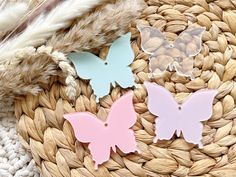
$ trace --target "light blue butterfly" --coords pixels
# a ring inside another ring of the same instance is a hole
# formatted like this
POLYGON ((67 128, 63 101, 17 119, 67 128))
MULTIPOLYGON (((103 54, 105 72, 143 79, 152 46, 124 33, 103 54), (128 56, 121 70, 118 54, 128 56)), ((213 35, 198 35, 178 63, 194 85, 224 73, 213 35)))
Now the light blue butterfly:
POLYGON ((110 48, 108 55, 105 61, 101 59, 95 55, 91 53, 86 52, 78 53, 73 53, 69 54, 69 58, 73 63, 77 71, 78 76, 84 79, 89 79, 93 90, 96 96, 96 100, 98 103, 100 97, 101 98, 109 94, 110 90, 111 84, 115 87, 116 83, 122 87, 122 88, 126 88, 131 87, 135 85, 135 81, 134 76, 130 67, 128 66, 134 61, 134 53, 131 47, 130 41, 131 33, 127 33, 127 34, 114 41, 110 48))

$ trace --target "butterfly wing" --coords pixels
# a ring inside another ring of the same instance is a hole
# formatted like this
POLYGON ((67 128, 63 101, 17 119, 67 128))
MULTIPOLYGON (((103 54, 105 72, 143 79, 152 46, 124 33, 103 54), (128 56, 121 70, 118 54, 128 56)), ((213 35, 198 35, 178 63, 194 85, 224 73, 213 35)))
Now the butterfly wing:
POLYGON ((203 127, 200 121, 205 121, 209 119, 211 117, 212 113, 212 107, 214 98, 217 94, 217 90, 205 90, 203 91, 199 91, 195 93, 194 93, 183 103, 182 107, 181 118, 182 116, 181 123, 181 129, 186 140, 187 141, 194 144, 199 144, 201 147, 202 129, 203 127))
POLYGON ((131 68, 127 67, 122 69, 121 67, 119 74, 119 77, 116 78, 116 82, 123 88, 127 88, 132 87, 135 85, 135 79, 132 71, 131 68))
POLYGON ((90 83, 94 92, 96 96, 97 102, 99 101, 99 98, 101 98, 108 94, 110 90, 111 79, 112 75, 109 73, 109 69, 106 65, 106 62, 102 60, 96 56, 90 53, 86 52, 81 52, 83 53, 72 53, 68 56, 75 66, 78 75, 83 79, 91 79, 90 83))
POLYGON ((99 138, 103 137, 104 133, 104 125, 100 120, 96 118, 96 116, 88 112, 80 112, 76 113, 65 114, 64 117, 64 118, 70 122, 75 133, 76 138, 81 142, 86 143, 94 142, 99 140, 99 138))
POLYGON ((110 83, 111 83, 109 79, 106 80, 104 77, 104 80, 96 79, 94 79, 90 81, 90 85, 92 86, 94 93, 96 96, 96 102, 99 102, 99 99, 109 94, 110 90, 110 83))
POLYGON ((134 151, 139 151, 133 130, 127 129, 123 131, 120 131, 120 135, 119 136, 123 138, 120 138, 116 139, 116 143, 115 143, 118 148, 119 146, 119 148, 122 152, 128 154, 126 153, 136 152, 134 151))
POLYGON ((196 121, 205 121, 209 119, 211 117, 212 113, 212 107, 214 99, 218 92, 215 90, 204 90, 193 93, 182 105, 183 114, 187 116, 191 116, 191 120, 196 121))
POLYGON ((186 57, 182 59, 179 59, 176 63, 176 60, 173 64, 173 66, 179 75, 185 76, 187 77, 191 77, 191 79, 194 79, 193 72, 194 65, 194 61, 192 57, 186 57))
POLYGON ((192 29, 188 29, 182 32, 176 40, 175 39, 174 46, 177 48, 182 52, 188 57, 191 57, 196 55, 199 53, 200 53, 202 46, 202 36, 205 30, 205 28, 190 28, 192 29), (183 44, 185 45, 182 45, 183 44), (186 47, 183 47, 184 46, 186 47))
MULTIPOLYGON (((110 156, 111 147, 106 143, 101 143, 96 141, 91 143, 90 143, 88 147, 92 156, 92 157, 95 162, 95 169, 98 169, 98 165, 100 165, 105 162, 109 160, 110 156)), ((104 139, 105 139, 105 137, 101 137, 104 139)))
POLYGON ((182 32, 176 40, 175 39, 174 46, 177 50, 178 48, 178 52, 175 52, 176 56, 174 56, 175 63, 173 64, 175 68, 180 75, 188 76, 192 76, 193 69, 194 65, 193 56, 195 56, 199 53, 200 53, 202 46, 202 37, 203 33, 205 30, 205 28, 194 28, 192 29, 188 29, 182 32))
POLYGON ((174 112, 178 110, 179 105, 177 103, 174 98, 168 90, 163 87, 156 84, 154 83, 146 82, 144 83, 148 93, 148 108, 150 112, 154 115, 159 116, 169 117, 171 118, 173 114, 172 115, 173 110, 174 112))
POLYGON ((101 164, 106 161, 109 160, 110 154, 111 143, 109 138, 104 138, 108 136, 108 135, 106 131, 106 127, 105 127, 103 122, 96 118, 96 116, 90 113, 85 113, 87 112, 81 113, 76 113, 66 114, 65 113, 64 118, 70 122, 72 126, 75 133, 75 135, 78 141, 85 143, 89 143, 88 147, 95 162, 95 168, 97 169, 98 165, 101 164))
POLYGON ((101 60, 100 58, 93 54, 86 52, 77 53, 73 52, 68 55, 68 58, 71 60, 75 67, 78 75, 80 77, 83 79, 90 79, 101 78, 105 76, 106 76, 106 72, 107 70, 105 66, 105 61, 101 60))
POLYGON ((132 63, 134 59, 134 53, 130 43, 131 33, 127 33, 119 38, 115 41, 113 42, 111 46, 106 60, 111 67, 119 68, 120 67, 126 67, 132 63))
POLYGON ((184 139, 189 143, 196 144, 198 144, 199 148, 202 148, 203 146, 201 141, 202 137, 202 131, 203 127, 202 123, 198 122, 188 122, 188 126, 183 126, 182 131, 184 139))
POLYGON ((166 45, 169 44, 168 40, 166 38, 161 31, 160 31, 156 28, 151 27, 149 26, 143 25, 139 25, 138 28, 139 32, 140 30, 141 38, 141 46, 143 50, 144 51, 148 54, 152 54, 156 53, 157 50, 166 45))
POLYGON ((117 146, 125 153, 133 152, 137 150, 137 146, 133 130, 129 129, 135 124, 137 117, 134 109, 133 102, 133 92, 129 92, 123 96, 114 103, 113 104, 110 110, 107 121, 108 126, 108 130, 110 133, 110 135, 114 141, 113 148, 113 150, 115 150, 114 146, 116 145, 117 146))
POLYGON ((115 86, 115 82, 117 82, 122 88, 126 88, 134 86, 135 82, 134 81, 134 76, 131 69, 129 65, 133 62, 134 58, 134 53, 130 44, 131 33, 127 33, 127 34, 121 37, 114 42, 111 46, 106 60, 108 64, 109 70, 110 75, 108 76, 112 82, 113 86, 115 86))
POLYGON ((147 90, 148 94, 148 101, 147 105, 149 110, 153 115, 158 116, 158 119, 156 119, 156 136, 154 140, 155 143, 158 139, 163 140, 168 140, 172 137, 179 126, 179 106, 170 92, 163 87, 160 86, 154 83, 145 82, 145 86, 147 90))
POLYGON ((143 50, 144 51, 148 54, 150 54, 150 58, 149 67, 151 72, 155 75, 161 74, 163 72, 167 69, 170 64, 174 61, 172 57, 170 56, 169 55, 169 49, 170 43, 163 34, 163 33, 158 30, 158 29, 148 26, 138 26, 138 28, 141 34, 141 46, 143 50))
POLYGON ((134 109, 133 102, 133 92, 131 91, 124 95, 115 102, 113 104, 111 108, 107 119, 107 123, 110 129, 120 131, 123 129, 127 129, 126 130, 132 127, 135 123, 137 118, 136 113, 134 109))

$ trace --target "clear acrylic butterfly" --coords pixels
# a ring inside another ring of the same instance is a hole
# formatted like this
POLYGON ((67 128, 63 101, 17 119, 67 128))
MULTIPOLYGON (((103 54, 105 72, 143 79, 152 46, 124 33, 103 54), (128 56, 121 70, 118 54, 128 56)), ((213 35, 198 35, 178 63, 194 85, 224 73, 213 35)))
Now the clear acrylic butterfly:
POLYGON ((111 108, 106 122, 103 122, 94 115, 88 112, 82 112, 67 114, 64 115, 64 118, 68 120, 71 124, 74 130, 76 138, 81 142, 85 143, 89 143, 88 147, 90 151, 95 162, 95 169, 97 169, 100 164, 109 160, 111 148, 116 153, 116 146, 124 153, 128 153, 138 151, 137 145, 134 134, 133 129, 129 129, 135 124, 137 117, 133 105, 133 92, 130 92, 123 96, 114 103, 111 108))
POLYGON ((105 61, 101 59, 95 55, 91 53, 86 52, 76 53, 72 53, 68 55, 69 59, 73 62, 77 71, 78 76, 84 79, 89 79, 93 90, 96 97, 98 103, 99 99, 109 94, 111 86, 111 83, 115 88, 116 83, 122 87, 122 88, 126 88, 131 87, 135 85, 135 81, 134 76, 131 69, 129 65, 133 62, 134 58, 134 54, 130 44, 131 32, 114 41, 110 48, 108 55, 105 61))
POLYGON ((165 35, 157 29, 149 26, 139 25, 138 28, 141 34, 141 47, 146 53, 150 55, 150 60, 149 67, 151 72, 154 76, 162 74, 165 70, 169 69, 171 71, 177 71, 178 74, 189 77, 193 79, 194 77, 192 73, 194 65, 193 57, 200 53, 202 45, 202 35, 206 28, 196 28, 188 29, 182 32, 175 41, 168 41, 165 35))
POLYGON ((197 144, 201 149, 202 145, 201 141, 202 137, 202 132, 203 126, 201 121, 206 121, 211 117, 212 113, 212 106, 214 98, 218 92, 215 90, 204 90, 198 91, 194 93, 182 104, 178 104, 175 100, 171 93, 165 88, 154 83, 145 82, 145 86, 148 92, 148 110, 154 115, 159 117, 156 120, 156 136, 154 140, 155 144, 159 140, 170 140, 176 132, 178 138, 182 132, 183 136, 186 141, 190 143, 197 144))

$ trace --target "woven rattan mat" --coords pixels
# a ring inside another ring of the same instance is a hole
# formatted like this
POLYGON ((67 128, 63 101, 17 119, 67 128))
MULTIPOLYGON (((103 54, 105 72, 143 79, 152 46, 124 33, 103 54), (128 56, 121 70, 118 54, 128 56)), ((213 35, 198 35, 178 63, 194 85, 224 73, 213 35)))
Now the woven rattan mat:
MULTIPOLYGON (((131 30, 133 35, 132 44, 136 57, 132 65, 132 69, 135 75, 136 81, 141 86, 135 89, 134 104, 138 116, 138 120, 134 127, 135 135, 142 154, 131 154, 125 155, 120 152, 112 154, 110 160, 102 165, 98 171, 94 171, 94 165, 89 152, 87 146, 76 141, 70 124, 63 119, 63 113, 78 111, 89 111, 97 114, 100 118, 105 119, 112 104, 125 92, 118 87, 114 88, 109 95, 96 104, 92 90, 88 83, 78 79, 77 98, 74 104, 67 99, 64 85, 55 79, 49 87, 50 89, 44 91, 37 97, 28 96, 15 104, 15 112, 18 119, 17 130, 24 140, 23 145, 30 149, 34 159, 44 177, 94 176, 99 177, 131 177, 136 176, 143 177, 147 176, 156 177, 183 176, 228 177, 236 177, 236 111, 235 107, 236 93, 236 84, 235 80, 236 68, 236 39, 235 35, 236 29, 236 1, 228 0, 147 0, 148 7, 144 11, 139 22, 145 23, 163 30, 169 39, 175 39, 179 33, 186 29, 192 23, 196 23, 201 26, 206 27, 206 31, 203 36, 203 48, 200 54, 195 57, 195 64, 194 74, 196 79, 192 81, 175 73, 166 72, 164 76, 152 80, 157 83, 164 86, 176 95, 177 101, 182 101, 191 93, 201 89, 208 88, 217 89, 219 93, 215 99, 212 118, 204 124, 203 139, 204 149, 199 149, 193 145, 187 143, 181 138, 174 138, 169 141, 160 141, 156 144, 152 143, 154 135, 154 121, 155 117, 148 112, 146 103, 147 99, 146 89, 142 85, 144 81, 150 80, 148 76, 148 56, 140 49, 140 35, 134 24, 131 30)), ((101 51, 101 57, 106 53, 107 49, 101 51)))

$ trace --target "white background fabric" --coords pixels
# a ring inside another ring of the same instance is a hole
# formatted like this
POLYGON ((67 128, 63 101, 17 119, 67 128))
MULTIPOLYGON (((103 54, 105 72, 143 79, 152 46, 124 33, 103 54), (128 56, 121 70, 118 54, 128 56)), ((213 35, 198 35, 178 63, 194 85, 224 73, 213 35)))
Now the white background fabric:
POLYGON ((39 175, 35 166, 35 164, 28 152, 22 147, 20 143, 17 135, 15 125, 16 127, 16 123, 13 112, 13 107, 11 101, 7 101, 4 106, 0 104, 0 177, 39 177, 39 175))

